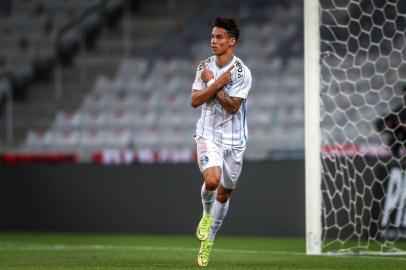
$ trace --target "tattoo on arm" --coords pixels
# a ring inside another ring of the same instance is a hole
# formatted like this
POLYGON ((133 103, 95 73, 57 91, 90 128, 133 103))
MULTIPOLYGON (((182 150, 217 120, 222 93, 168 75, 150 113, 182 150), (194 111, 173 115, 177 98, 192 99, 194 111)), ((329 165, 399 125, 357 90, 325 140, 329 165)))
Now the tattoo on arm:
POLYGON ((237 112, 241 105, 243 99, 238 97, 231 97, 222 90, 217 93, 217 99, 223 108, 229 113, 233 114, 237 112))

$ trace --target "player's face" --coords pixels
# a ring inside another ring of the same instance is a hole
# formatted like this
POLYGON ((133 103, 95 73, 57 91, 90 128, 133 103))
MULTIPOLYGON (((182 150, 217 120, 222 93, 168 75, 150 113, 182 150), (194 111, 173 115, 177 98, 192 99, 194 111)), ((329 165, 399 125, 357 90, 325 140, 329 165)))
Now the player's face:
POLYGON ((214 27, 212 31, 211 42, 211 50, 214 55, 220 55, 224 54, 227 50, 233 47, 235 43, 235 38, 228 34, 226 30, 222 28, 214 27))

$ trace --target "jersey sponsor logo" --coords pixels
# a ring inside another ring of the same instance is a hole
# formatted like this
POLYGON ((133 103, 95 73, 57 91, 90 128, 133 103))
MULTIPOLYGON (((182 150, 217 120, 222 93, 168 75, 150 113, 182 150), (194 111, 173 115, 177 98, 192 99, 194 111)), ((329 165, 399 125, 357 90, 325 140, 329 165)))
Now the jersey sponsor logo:
POLYGON ((200 162, 201 166, 203 166, 207 164, 209 160, 208 156, 204 155, 202 157, 201 155, 200 162))
POLYGON ((244 79, 244 69, 241 62, 238 60, 237 59, 234 63, 234 70, 236 71, 233 76, 233 79, 223 88, 226 90, 227 94, 228 92, 231 88, 235 82, 241 80, 243 77, 244 79))
POLYGON ((244 69, 241 62, 238 60, 236 60, 234 64, 235 68, 237 72, 237 79, 240 79, 244 77, 244 69))
POLYGON ((204 60, 200 62, 200 63, 197 70, 199 71, 203 69, 203 67, 211 62, 211 60, 212 59, 208 58, 204 60))

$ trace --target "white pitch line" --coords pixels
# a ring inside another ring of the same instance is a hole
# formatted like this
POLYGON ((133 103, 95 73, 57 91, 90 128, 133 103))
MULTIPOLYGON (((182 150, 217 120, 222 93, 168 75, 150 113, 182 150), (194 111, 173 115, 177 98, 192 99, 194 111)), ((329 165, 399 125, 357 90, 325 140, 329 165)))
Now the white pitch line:
MULTIPOLYGON (((135 246, 113 245, 78 245, 56 244, 27 243, 26 243, 0 242, 0 251, 30 251, 53 250, 57 251, 62 250, 131 250, 154 251, 179 251, 183 252, 187 251, 194 252, 198 251, 198 248, 178 247, 154 246, 135 246)), ((306 255, 301 252, 270 251, 258 250, 225 249, 216 248, 214 252, 231 253, 256 254, 267 254, 290 255, 306 255)))
MULTIPOLYGON (((79 245, 57 244, 26 243, 25 243, 0 242, 0 251, 48 251, 93 250, 129 250, 152 251, 187 252, 197 252, 199 248, 179 247, 155 246, 139 246, 117 245, 101 245, 97 244, 91 245, 79 245)), ((256 254, 284 255, 307 256, 304 252, 273 251, 257 250, 226 249, 216 248, 212 251, 222 253, 256 254)), ((387 260, 399 260, 406 261, 406 257, 397 257, 362 255, 336 255, 332 256, 327 254, 322 254, 323 257, 327 256, 333 258, 357 258, 364 259, 387 260)))

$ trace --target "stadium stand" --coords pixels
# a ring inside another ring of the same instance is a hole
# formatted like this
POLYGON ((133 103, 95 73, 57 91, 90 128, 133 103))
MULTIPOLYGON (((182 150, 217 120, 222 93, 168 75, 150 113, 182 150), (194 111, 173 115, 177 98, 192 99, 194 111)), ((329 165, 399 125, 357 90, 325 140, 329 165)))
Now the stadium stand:
MULTIPOLYGON (((201 4, 185 5, 175 12, 168 12, 169 8, 165 6, 166 14, 176 22, 176 26, 166 30, 162 38, 143 46, 135 56, 123 58, 114 75, 99 73, 90 90, 83 98, 79 106, 73 111, 59 110, 55 115, 53 123, 44 131, 30 130, 20 150, 63 151, 73 151, 78 153, 88 161, 92 153, 110 149, 119 149, 135 151, 177 149, 194 149, 193 133, 196 122, 200 115, 200 109, 194 109, 189 106, 190 89, 198 62, 210 55, 209 40, 213 13, 218 10, 223 10, 239 19, 241 26, 241 38, 235 53, 243 59, 253 72, 254 81, 248 102, 248 122, 250 129, 250 139, 246 154, 248 159, 266 159, 273 156, 296 158, 303 157, 303 56, 301 24, 302 8, 293 1, 227 1, 220 3, 216 1, 206 1, 204 11, 200 8, 201 4)), ((89 6, 102 3, 107 6, 116 1, 87 1, 77 6, 68 2, 61 4, 50 4, 46 10, 65 12, 66 16, 73 16, 89 6), (67 12, 74 7, 74 12, 67 12)), ((73 50, 75 35, 88 33, 80 25, 76 34, 66 33, 67 44, 73 44, 69 52, 73 50)), ((94 27, 95 21, 103 20, 100 15, 84 20, 94 27)), ((65 23, 62 15, 60 21, 53 22, 56 26, 65 23)), ((135 24, 139 17, 132 16, 135 24)))
MULTIPOLYGON (((5 78, 9 81, 15 101, 13 105, 13 115, 14 143, 7 143, 0 138, 0 148, 16 148, 27 131, 33 129, 44 131, 48 128, 58 108, 72 109, 77 107, 78 101, 86 93, 83 77, 87 77, 87 81, 93 80, 93 71, 84 74, 83 70, 91 64, 90 60, 83 61, 83 51, 94 49, 95 42, 101 29, 113 29, 113 24, 117 22, 125 5, 129 1, 119 0, 89 0, 80 2, 67 0, 50 1, 46 0, 7 0, 1 2, 0 11, 0 77, 5 78), (60 84, 62 79, 65 90, 63 100, 61 94, 56 101, 58 84, 60 84), (79 77, 77 73, 85 75, 79 77)), ((5 133, 3 124, 0 128, 1 134, 5 133)))
POLYGON ((42 77, 49 73, 52 65, 57 59, 58 54, 72 57, 69 53, 73 51, 75 45, 79 42, 80 35, 74 32, 85 29, 89 30, 96 25, 91 25, 86 22, 80 22, 79 17, 91 8, 101 5, 102 1, 97 0, 80 2, 80 4, 75 1, 44 1, 12 0, 10 4, 9 12, 0 16, 0 50, 2 55, 0 57, 2 64, 1 72, 7 75, 12 83, 14 96, 20 98, 24 98, 28 85, 36 78, 42 77), (80 23, 76 29, 72 28, 64 34, 64 28, 66 29, 69 24, 76 22, 80 23))

